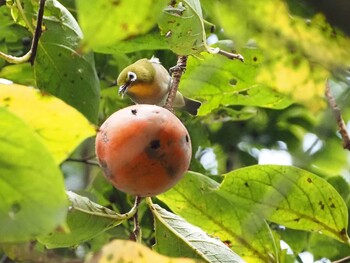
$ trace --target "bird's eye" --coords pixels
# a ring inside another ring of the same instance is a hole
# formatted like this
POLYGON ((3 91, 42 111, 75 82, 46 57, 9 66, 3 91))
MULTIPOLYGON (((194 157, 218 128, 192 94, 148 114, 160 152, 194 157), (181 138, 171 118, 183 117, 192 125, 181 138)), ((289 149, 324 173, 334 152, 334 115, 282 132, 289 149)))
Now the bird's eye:
POLYGON ((137 78, 136 74, 133 72, 128 72, 128 77, 129 81, 135 81, 137 78))

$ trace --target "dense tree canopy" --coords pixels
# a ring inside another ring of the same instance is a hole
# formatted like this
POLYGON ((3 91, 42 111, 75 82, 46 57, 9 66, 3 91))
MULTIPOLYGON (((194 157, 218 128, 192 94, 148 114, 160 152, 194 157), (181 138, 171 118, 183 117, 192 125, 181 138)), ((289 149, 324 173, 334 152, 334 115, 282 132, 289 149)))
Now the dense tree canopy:
POLYGON ((350 169, 349 157, 350 141, 347 131, 350 115, 350 46, 348 17, 350 6, 346 1, 256 0, 186 0, 182 1, 116 0, 8 0, 0 2, 0 254, 0 262, 26 261, 37 262, 167 262, 172 258, 183 258, 175 262, 309 262, 318 260, 345 262, 350 254, 348 221, 350 169), (182 60, 183 66, 175 68, 173 76, 180 83, 172 85, 188 97, 203 102, 196 117, 175 108, 175 113, 188 130, 192 144, 192 158, 189 170, 178 184, 163 194, 141 200, 117 190, 106 180, 95 156, 95 137, 99 127, 112 113, 134 103, 127 97, 118 96, 117 77, 124 68, 139 59, 156 56, 168 70, 182 60))

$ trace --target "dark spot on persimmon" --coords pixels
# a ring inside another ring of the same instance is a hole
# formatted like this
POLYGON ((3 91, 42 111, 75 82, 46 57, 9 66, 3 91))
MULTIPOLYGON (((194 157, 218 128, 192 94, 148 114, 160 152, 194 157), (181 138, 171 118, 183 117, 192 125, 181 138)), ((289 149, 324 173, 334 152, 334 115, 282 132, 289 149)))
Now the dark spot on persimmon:
POLYGON ((160 146, 160 141, 158 140, 153 140, 150 142, 150 146, 151 148, 156 150, 156 149, 160 148, 161 144, 160 146))

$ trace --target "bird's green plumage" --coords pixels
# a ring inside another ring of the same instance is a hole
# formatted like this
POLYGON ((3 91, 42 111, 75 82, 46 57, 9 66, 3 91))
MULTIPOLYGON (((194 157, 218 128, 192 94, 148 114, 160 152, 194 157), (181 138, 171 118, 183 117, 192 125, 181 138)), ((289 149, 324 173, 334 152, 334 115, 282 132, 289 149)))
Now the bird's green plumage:
POLYGON ((128 66, 124 69, 122 71, 119 76, 117 80, 117 84, 120 85, 124 85, 128 80, 128 72, 133 72, 136 74, 137 78, 135 82, 136 83, 151 83, 154 79, 155 73, 156 73, 154 68, 149 60, 145 58, 145 59, 138 60, 137 62, 128 66))

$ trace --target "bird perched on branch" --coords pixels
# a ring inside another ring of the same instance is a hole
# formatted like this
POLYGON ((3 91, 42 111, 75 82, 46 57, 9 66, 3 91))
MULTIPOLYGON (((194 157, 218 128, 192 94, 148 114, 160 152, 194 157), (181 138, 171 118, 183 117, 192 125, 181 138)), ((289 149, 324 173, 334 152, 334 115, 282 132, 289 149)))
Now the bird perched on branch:
MULTIPOLYGON (((119 90, 119 94, 127 94, 131 99, 131 100, 137 104, 152 104, 160 106, 164 106, 166 102, 171 85, 172 79, 168 72, 161 64, 158 58, 154 57, 150 59, 141 59, 123 69, 120 74, 117 80, 117 84, 120 86, 119 90)), ((183 108, 191 114, 196 115, 201 103, 198 101, 187 98, 178 91, 172 105, 174 107, 183 108)))

